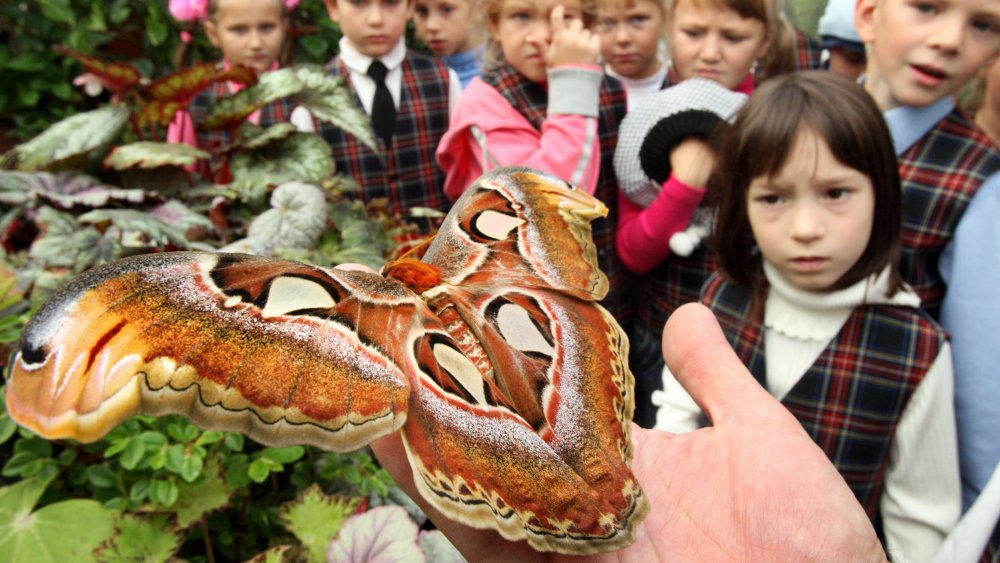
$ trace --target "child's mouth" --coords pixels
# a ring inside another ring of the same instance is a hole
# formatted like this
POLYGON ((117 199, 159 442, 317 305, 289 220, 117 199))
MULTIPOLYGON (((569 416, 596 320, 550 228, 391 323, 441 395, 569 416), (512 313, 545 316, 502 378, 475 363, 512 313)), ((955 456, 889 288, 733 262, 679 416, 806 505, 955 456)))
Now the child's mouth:
POLYGON ((943 71, 938 68, 934 67, 914 64, 910 66, 916 71, 918 78, 921 82, 930 82, 935 84, 948 78, 948 75, 943 71))

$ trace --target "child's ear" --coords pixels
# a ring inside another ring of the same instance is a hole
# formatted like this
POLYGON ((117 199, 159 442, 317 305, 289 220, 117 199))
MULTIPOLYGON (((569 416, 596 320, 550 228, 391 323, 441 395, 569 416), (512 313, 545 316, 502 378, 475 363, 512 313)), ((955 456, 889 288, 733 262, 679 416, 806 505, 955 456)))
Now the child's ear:
POLYGON ((216 22, 210 19, 203 20, 203 28, 207 37, 215 48, 220 48, 219 31, 216 22))
POLYGON ((339 12, 337 8, 337 0, 324 0, 325 5, 329 16, 331 20, 335 22, 339 22, 339 12))
POLYGON ((855 9, 854 15, 855 25, 862 42, 869 44, 875 41, 876 15, 876 11, 879 7, 879 3, 887 0, 858 0, 855 9))

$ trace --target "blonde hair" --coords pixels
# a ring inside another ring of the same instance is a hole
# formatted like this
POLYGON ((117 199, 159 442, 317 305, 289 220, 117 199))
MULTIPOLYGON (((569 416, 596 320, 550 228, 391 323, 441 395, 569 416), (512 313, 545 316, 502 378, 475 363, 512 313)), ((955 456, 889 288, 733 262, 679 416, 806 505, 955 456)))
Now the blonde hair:
MULTIPOLYGON (((486 32, 486 43, 484 59, 484 71, 489 71, 502 65, 505 59, 500 44, 493 37, 493 31, 499 24, 499 19, 505 0, 479 0, 486 32)), ((580 5, 583 22, 586 28, 591 28, 596 21, 597 11, 597 0, 580 0, 580 5)))
POLYGON ((710 7, 730 9, 736 12, 740 17, 757 20, 763 23, 770 43, 766 54, 758 62, 758 67, 755 74, 758 83, 772 77, 796 70, 795 51, 795 32, 785 16, 783 0, 668 0, 668 17, 676 7, 677 2, 691 2, 700 7, 710 7))

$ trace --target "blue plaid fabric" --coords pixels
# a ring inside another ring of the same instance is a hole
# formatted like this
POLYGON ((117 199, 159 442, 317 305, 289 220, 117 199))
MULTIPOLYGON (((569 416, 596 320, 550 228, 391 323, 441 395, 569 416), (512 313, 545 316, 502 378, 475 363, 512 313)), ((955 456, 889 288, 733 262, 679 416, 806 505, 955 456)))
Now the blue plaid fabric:
MULTIPOLYGON (((375 198, 387 198, 391 211, 417 224, 425 234, 432 232, 439 226, 437 221, 409 218, 409 210, 414 207, 426 207, 447 212, 451 205, 443 190, 445 176, 434 157, 438 143, 448 128, 449 78, 447 67, 438 60, 409 50, 402 64, 403 79, 391 150, 387 151, 382 140, 377 138, 379 151, 375 152, 331 124, 322 122, 318 131, 331 147, 337 172, 352 177, 361 188, 361 197, 365 202, 375 198)), ((334 74, 344 76, 350 86, 350 72, 338 58, 326 67, 334 74)), ((363 106, 355 94, 355 100, 359 108, 363 106)))
MULTIPOLYGON (((597 248, 599 265, 609 279, 610 291, 601 304, 608 309, 620 324, 626 327, 632 316, 633 277, 620 261, 617 255, 615 238, 617 230, 618 215, 617 202, 619 189, 613 166, 613 157, 617 139, 619 123, 626 113, 626 97, 624 89, 618 80, 605 75, 600 90, 599 136, 601 151, 600 175, 595 194, 609 209, 608 218, 595 220, 592 224, 593 239, 597 248)), ((525 78, 508 63, 484 74, 482 79, 495 89, 539 131, 546 116, 548 94, 542 86, 525 78)))
MULTIPOLYGON (((219 170, 224 160, 224 153, 234 139, 232 131, 223 129, 210 130, 202 128, 200 124, 207 118, 208 112, 212 105, 220 98, 231 95, 226 82, 216 82, 198 94, 190 103, 189 109, 196 131, 199 147, 210 154, 208 172, 213 174, 219 170)), ((268 104, 261 109, 259 125, 265 127, 279 123, 287 122, 294 107, 293 101, 288 98, 282 98, 268 104)))
POLYGON ((913 287, 922 300, 922 307, 937 318, 946 288, 937 267, 942 252, 953 236, 956 228, 971 199, 985 180, 1000 169, 1000 157, 990 141, 960 110, 955 109, 900 156, 900 173, 903 190, 903 247, 901 270, 904 280, 913 287))
MULTIPOLYGON (((888 305, 871 305, 856 308, 838 334, 782 401, 837 468, 871 518, 876 521, 891 446, 896 427, 911 396, 937 357, 945 341, 944 331, 922 310, 888 305)), ((750 315, 748 290, 727 283, 716 274, 706 287, 704 301, 715 313, 731 345, 759 382, 766 387, 766 371, 764 349, 763 309, 750 315)))

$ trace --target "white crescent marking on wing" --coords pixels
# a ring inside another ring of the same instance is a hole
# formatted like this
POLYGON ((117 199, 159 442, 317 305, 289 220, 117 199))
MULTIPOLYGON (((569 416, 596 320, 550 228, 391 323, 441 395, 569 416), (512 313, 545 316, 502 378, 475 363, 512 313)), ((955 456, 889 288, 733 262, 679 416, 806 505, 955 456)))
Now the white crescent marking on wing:
POLYGON ((316 282, 297 277, 281 276, 272 281, 268 295, 267 301, 262 311, 262 318, 271 318, 287 314, 292 311, 304 309, 327 308, 335 306, 336 302, 327 290, 316 282))

